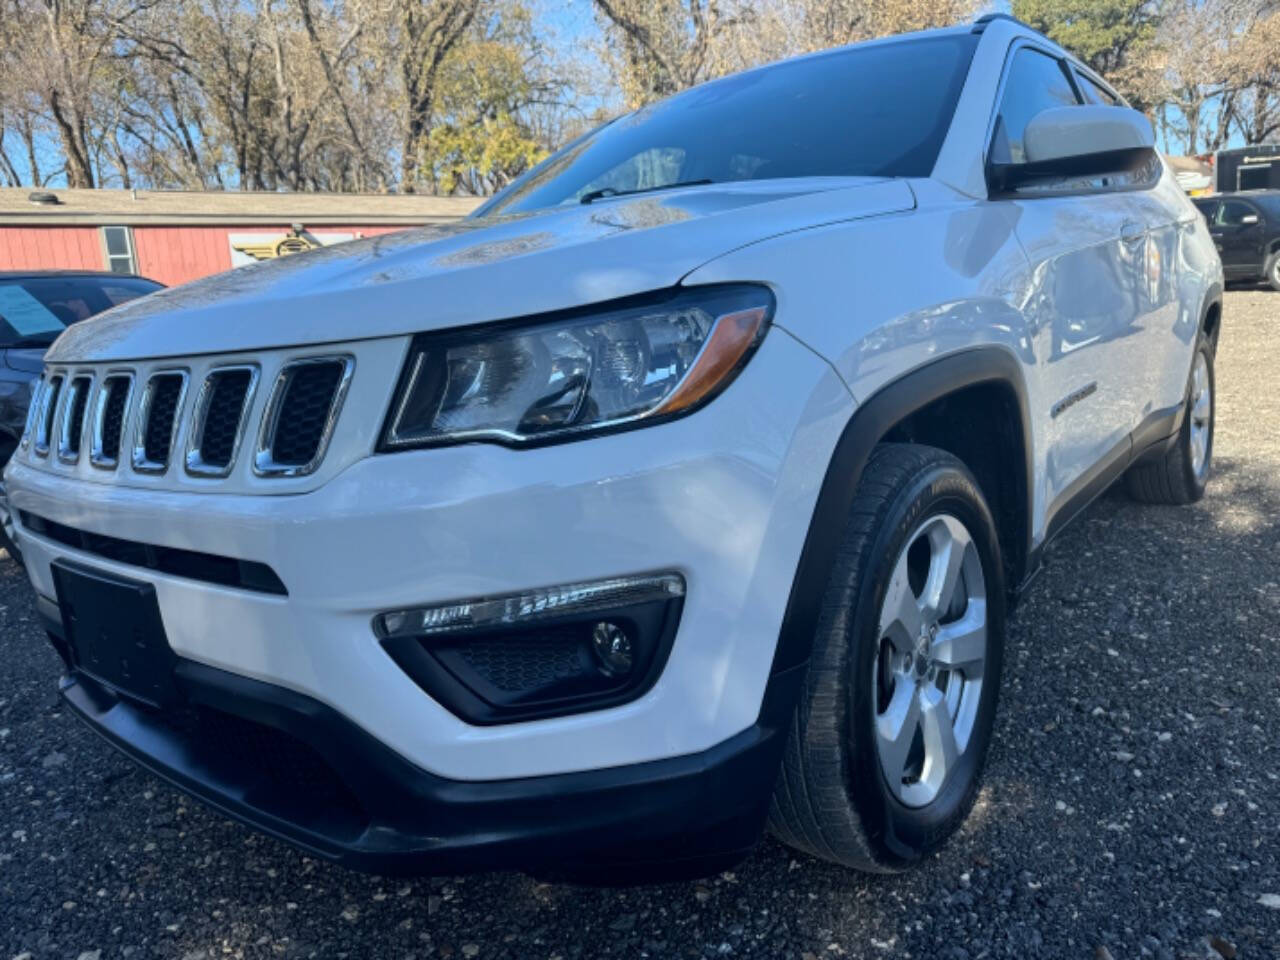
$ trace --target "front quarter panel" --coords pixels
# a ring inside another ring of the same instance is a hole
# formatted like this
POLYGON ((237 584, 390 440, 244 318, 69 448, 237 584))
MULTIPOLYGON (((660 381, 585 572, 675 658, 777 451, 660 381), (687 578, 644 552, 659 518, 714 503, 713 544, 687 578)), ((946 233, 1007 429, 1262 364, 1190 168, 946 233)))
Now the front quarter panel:
MULTIPOLYGON (((778 297, 780 323, 832 364, 860 403, 909 372, 943 356, 978 347, 996 347, 1010 352, 1022 368, 1029 410, 1048 409, 1034 375, 1033 334, 1025 304, 1029 289, 1027 260, 1014 233, 1017 213, 1010 205, 975 201, 932 181, 912 181, 919 205, 915 212, 889 215, 811 230, 751 245, 710 263, 686 278, 686 284, 753 280, 771 283, 778 297)), ((1034 416, 1031 425, 1033 449, 1043 448, 1034 416)), ((1033 516, 1041 516, 1043 491, 1034 492, 1033 516)))

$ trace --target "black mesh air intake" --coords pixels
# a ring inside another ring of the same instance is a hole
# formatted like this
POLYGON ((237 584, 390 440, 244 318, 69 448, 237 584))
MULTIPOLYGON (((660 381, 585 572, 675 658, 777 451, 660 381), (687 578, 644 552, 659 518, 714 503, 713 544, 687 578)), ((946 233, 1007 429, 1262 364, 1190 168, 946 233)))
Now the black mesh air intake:
POLYGON ((345 369, 345 362, 337 359, 299 365, 289 372, 280 406, 274 435, 271 441, 271 455, 274 462, 282 466, 305 466, 317 456, 324 435, 326 423, 345 369))
POLYGON ((129 377, 119 376, 107 377, 104 383, 106 398, 102 409, 101 444, 100 455, 105 461, 118 462, 130 383, 129 377))
POLYGON ((500 637, 481 638, 459 647, 459 653, 469 666, 495 687, 507 693, 521 694, 581 675, 594 674, 598 669, 577 635, 568 631, 546 631, 525 636, 515 643, 500 637))
POLYGON ((72 395, 70 409, 68 413, 66 455, 73 457, 77 457, 80 451, 83 432, 85 413, 92 382, 89 377, 77 377, 72 382, 72 395))
POLYGON ((209 378, 210 390, 200 442, 199 453, 201 461, 207 466, 220 468, 229 466, 235 451, 235 440, 243 416, 248 390, 252 380, 252 372, 243 368, 213 372, 209 378))
POLYGON ((143 444, 146 460, 153 464, 167 465, 169 457, 174 425, 185 379, 179 374, 158 374, 151 379, 151 393, 143 444))

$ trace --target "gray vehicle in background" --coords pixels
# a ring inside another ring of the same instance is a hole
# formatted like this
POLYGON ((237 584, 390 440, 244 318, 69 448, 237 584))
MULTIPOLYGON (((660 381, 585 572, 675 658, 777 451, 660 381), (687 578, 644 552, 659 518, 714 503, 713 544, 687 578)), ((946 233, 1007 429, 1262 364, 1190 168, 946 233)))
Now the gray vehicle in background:
MULTIPOLYGON (((106 272, 80 271, 0 272, 0 470, 7 463, 23 433, 30 403, 33 381, 40 375, 46 350, 66 327, 102 312, 114 306, 159 290, 163 285, 139 276, 106 272)), ((3 485, 0 481, 0 542, 15 559, 21 559, 11 539, 11 523, 3 485)))

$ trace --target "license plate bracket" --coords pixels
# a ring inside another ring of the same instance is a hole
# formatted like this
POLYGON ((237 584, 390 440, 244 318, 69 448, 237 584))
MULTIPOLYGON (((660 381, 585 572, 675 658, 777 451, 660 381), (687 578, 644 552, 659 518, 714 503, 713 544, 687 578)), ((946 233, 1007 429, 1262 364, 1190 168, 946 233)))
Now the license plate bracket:
POLYGON ((65 560, 55 560, 51 565, 63 626, 75 668, 127 698, 155 707, 167 706, 180 699, 172 676, 176 658, 168 644, 153 584, 128 579, 65 560))

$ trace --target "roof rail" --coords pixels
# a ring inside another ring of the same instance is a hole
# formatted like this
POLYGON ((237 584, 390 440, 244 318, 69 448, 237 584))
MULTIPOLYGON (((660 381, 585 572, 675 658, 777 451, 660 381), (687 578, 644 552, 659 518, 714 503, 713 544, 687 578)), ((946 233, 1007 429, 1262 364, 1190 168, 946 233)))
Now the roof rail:
POLYGON ((971 33, 976 34, 981 34, 990 23, 999 20, 1008 21, 1028 29, 1033 29, 1029 25, 1010 14, 1001 12, 991 12, 978 17, 974 22, 971 33))

